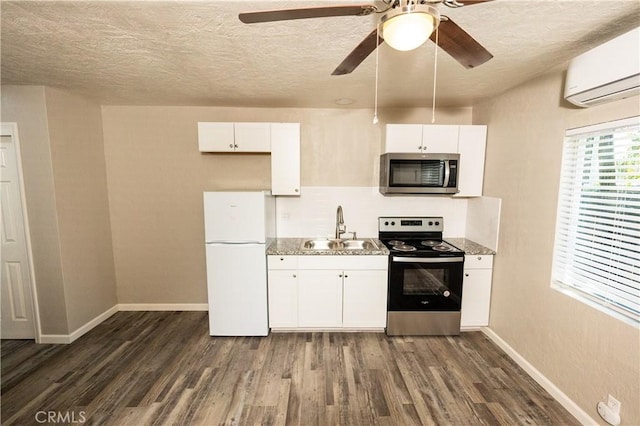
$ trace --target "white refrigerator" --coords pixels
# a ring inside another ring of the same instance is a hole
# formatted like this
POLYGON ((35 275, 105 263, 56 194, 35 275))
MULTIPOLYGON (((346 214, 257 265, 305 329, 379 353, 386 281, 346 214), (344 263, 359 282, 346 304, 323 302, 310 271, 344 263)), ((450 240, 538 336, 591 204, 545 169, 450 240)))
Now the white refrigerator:
POLYGON ((266 246, 275 236, 275 198, 266 191, 223 191, 219 192, 204 192, 205 242, 210 335, 215 336, 267 336, 269 331, 268 318, 266 246))

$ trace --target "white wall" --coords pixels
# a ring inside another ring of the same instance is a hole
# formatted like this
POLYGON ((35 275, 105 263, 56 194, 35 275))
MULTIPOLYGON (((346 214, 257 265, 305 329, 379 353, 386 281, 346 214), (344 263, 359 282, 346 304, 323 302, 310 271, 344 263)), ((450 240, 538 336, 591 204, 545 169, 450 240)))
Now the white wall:
POLYGON ((378 237, 378 216, 444 216, 444 236, 449 237, 460 237, 465 236, 467 204, 467 199, 458 199, 447 196, 384 196, 380 194, 377 187, 302 187, 300 197, 277 197, 277 232, 279 237, 332 237, 335 233, 337 205, 343 206, 344 220, 348 232, 356 231, 358 237, 378 237))
POLYGON ((490 327, 496 333, 593 418, 603 424, 596 411, 596 403, 611 394, 622 402, 622 422, 626 425, 640 425, 640 333, 638 329, 550 288, 552 258, 563 139, 566 129, 640 114, 640 103, 637 97, 585 109, 574 108, 562 99, 564 77, 562 72, 552 72, 507 92, 474 108, 474 123, 489 125, 485 171, 484 194, 503 199, 498 254, 495 258, 490 318, 490 327))

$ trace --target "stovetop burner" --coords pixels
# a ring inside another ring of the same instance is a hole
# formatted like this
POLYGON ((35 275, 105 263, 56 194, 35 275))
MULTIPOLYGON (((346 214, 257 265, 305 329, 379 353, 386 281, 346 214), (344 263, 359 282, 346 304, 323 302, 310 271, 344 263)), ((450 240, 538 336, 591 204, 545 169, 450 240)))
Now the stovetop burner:
POLYGON ((415 251, 417 250, 416 247, 409 245, 404 244, 401 244, 397 245, 393 245, 392 248, 394 250, 406 252, 415 251))
POLYGON ((444 222, 442 217, 379 217, 379 238, 395 256, 406 257, 459 257, 465 253, 443 240, 443 234, 444 222))

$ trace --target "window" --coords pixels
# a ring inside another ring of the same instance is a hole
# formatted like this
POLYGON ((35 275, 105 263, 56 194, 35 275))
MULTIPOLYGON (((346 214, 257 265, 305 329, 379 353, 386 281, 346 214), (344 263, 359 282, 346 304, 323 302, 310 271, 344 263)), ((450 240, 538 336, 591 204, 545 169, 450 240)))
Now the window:
POLYGON ((627 119, 568 130, 564 142, 552 274, 552 287, 578 298, 636 326, 640 324, 640 116, 627 119))

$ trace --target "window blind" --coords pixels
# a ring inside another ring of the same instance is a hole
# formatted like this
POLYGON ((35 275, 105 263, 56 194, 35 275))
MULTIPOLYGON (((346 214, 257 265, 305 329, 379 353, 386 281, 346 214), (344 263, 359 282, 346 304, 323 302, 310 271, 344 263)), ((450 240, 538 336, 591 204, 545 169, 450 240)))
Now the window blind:
POLYGON ((552 272, 552 285, 571 292, 637 323, 640 321, 640 117, 633 118, 570 130, 566 132, 564 143, 552 272))

